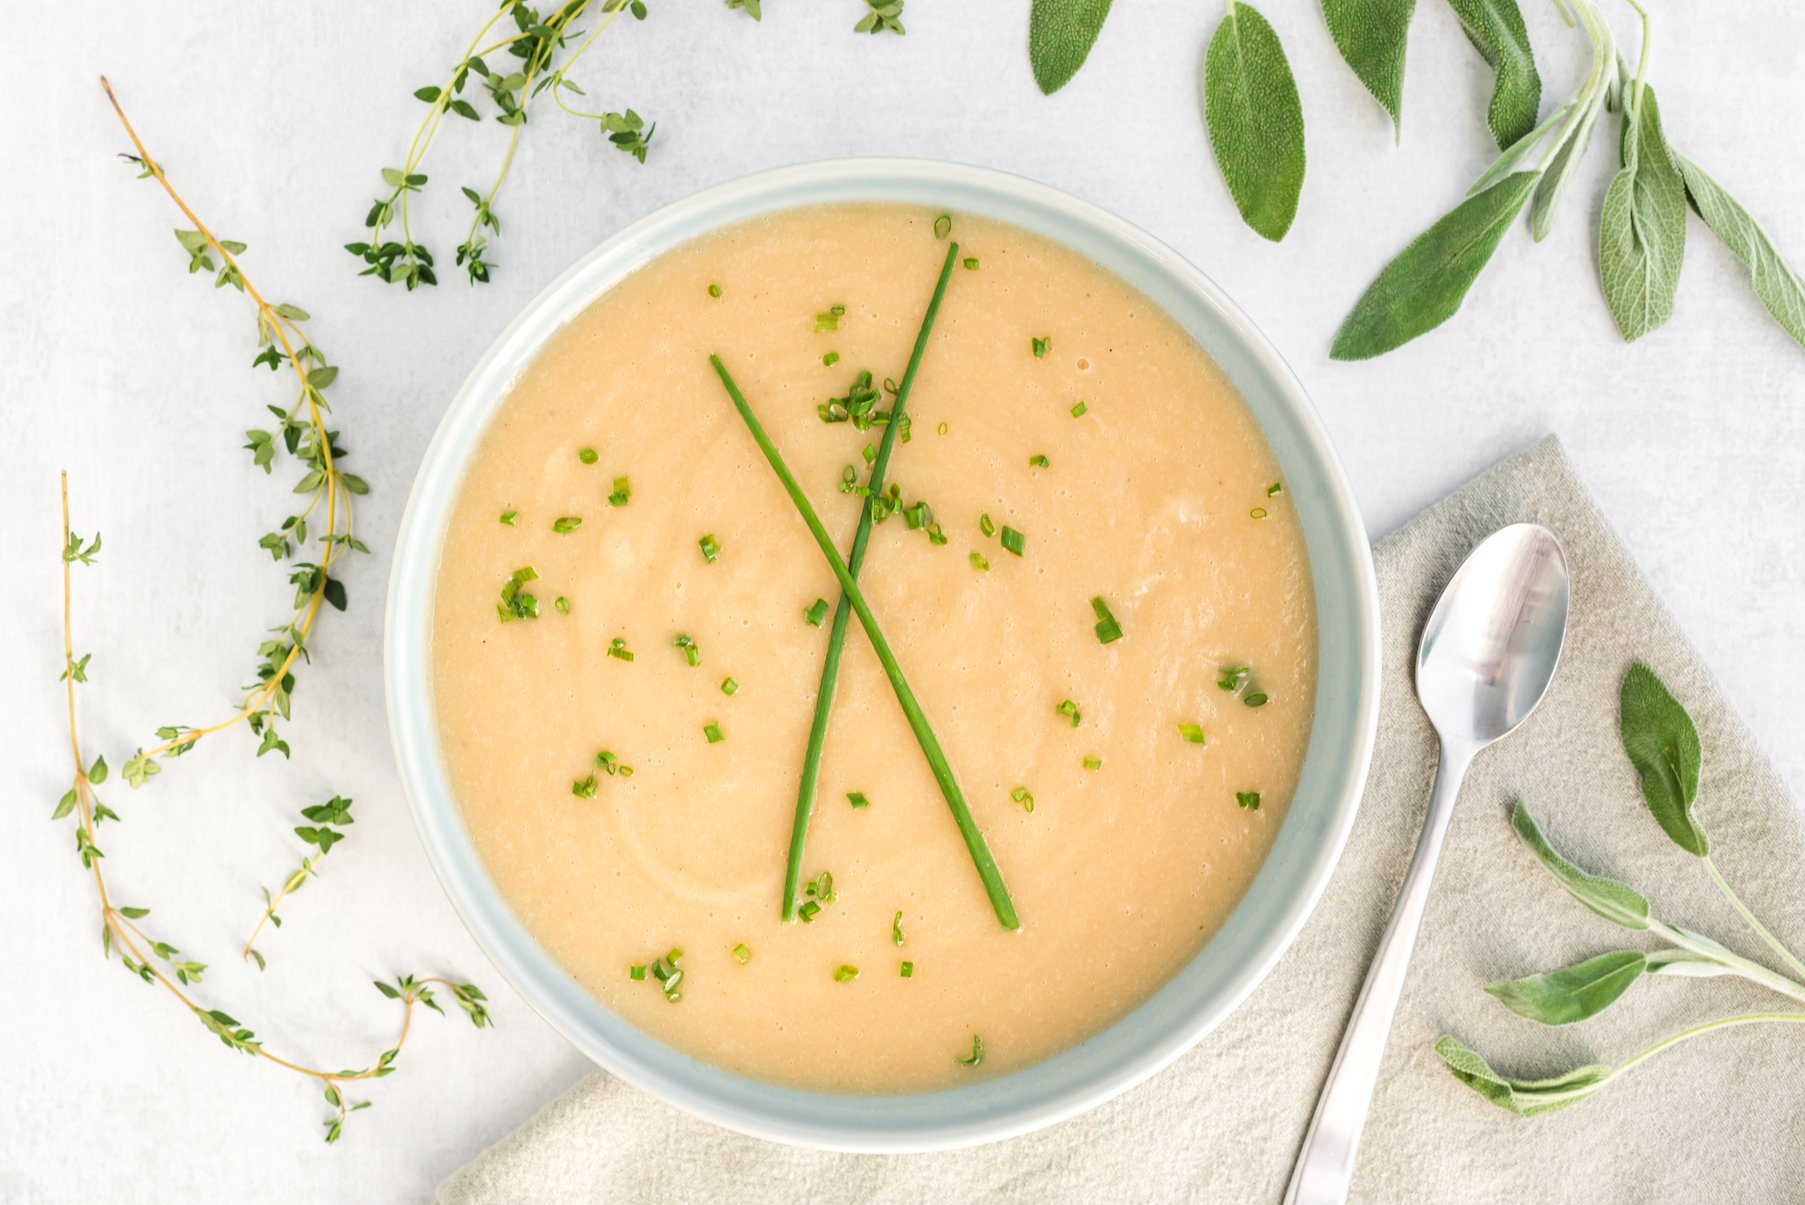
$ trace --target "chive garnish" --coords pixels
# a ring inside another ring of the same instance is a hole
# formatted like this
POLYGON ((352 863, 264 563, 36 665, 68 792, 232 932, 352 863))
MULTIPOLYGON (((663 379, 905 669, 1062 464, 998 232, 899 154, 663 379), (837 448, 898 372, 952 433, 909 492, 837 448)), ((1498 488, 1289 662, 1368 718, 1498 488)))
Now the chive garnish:
POLYGON ((1011 800, 1023 806, 1025 812, 1032 814, 1035 806, 1033 794, 1024 786, 1017 786, 1011 790, 1010 795, 1011 800))
POLYGON ((630 777, 634 774, 632 767, 621 763, 618 757, 610 751, 603 750, 596 754, 596 765, 611 776, 630 777))
POLYGON ((499 517, 499 522, 503 525, 512 527, 517 525, 518 514, 517 510, 510 509, 502 511, 499 517))
POLYGON ((1254 507, 1249 512, 1250 518, 1257 520, 1262 520, 1268 517, 1268 511, 1263 507, 1254 507))
POLYGON ((850 804, 853 809, 863 809, 869 806, 869 800, 865 794, 857 791, 847 792, 847 798, 850 804))
POLYGON ((713 534, 706 534, 697 542, 706 563, 713 563, 719 556, 722 546, 713 534))
POLYGON ((837 897, 834 892, 831 872, 823 871, 817 878, 804 885, 801 894, 804 900, 796 913, 804 923, 810 923, 823 907, 834 903, 837 897))
POLYGON ((534 595, 522 592, 521 587, 538 578, 537 572, 529 565, 515 570, 501 589, 498 610, 500 621, 504 623, 518 619, 536 619, 538 615, 538 600, 534 595))
POLYGON ((751 949, 743 943, 739 943, 734 946, 731 952, 735 959, 742 965, 748 964, 752 955, 751 949))
POLYGON ((927 529, 927 533, 930 544, 937 546, 945 546, 949 541, 938 522, 934 522, 927 529))
POLYGON ((1088 410, 1087 404, 1081 400, 1072 406, 1070 412, 1073 418, 1082 417, 1088 410))
POLYGON ((900 963, 899 970, 899 974, 901 978, 912 978, 914 969, 914 965, 912 961, 905 960, 900 963))
POLYGON ((876 448, 871 444, 867 443, 862 450, 861 454, 868 468, 876 458, 876 448))
POLYGON ((1030 467, 1046 468, 1050 467, 1050 462, 1048 457, 1044 454, 1036 454, 1030 456, 1028 462, 1030 467))
POLYGON ((586 465, 594 465, 599 460, 598 453, 592 448, 587 447, 580 450, 578 454, 578 458, 580 462, 586 465))
POLYGON ((917 501, 904 509, 905 524, 909 530, 918 530, 930 527, 932 519, 931 509, 925 501, 917 501))
POLYGON ((607 651, 608 656, 628 662, 632 662, 636 657, 628 648, 624 638, 616 637, 611 640, 609 649, 607 651))
POLYGON ((824 599, 818 598, 804 611, 805 622, 810 626, 819 627, 828 614, 828 605, 824 599))
POLYGON ((902 924, 903 912, 899 910, 894 914, 892 928, 892 936, 893 944, 898 947, 904 946, 905 940, 902 924))
POLYGON ((972 1041, 972 1051, 970 1057, 959 1057, 955 1060, 963 1065, 975 1067, 981 1063, 983 1056, 983 1045, 981 1037, 974 1033, 972 1041))
POLYGON ((1265 693, 1257 691, 1251 691, 1243 697, 1243 701, 1246 706, 1252 708, 1257 708, 1264 705, 1268 701, 1268 697, 1265 693))
POLYGON ((817 901, 809 900, 803 903, 796 912, 803 923, 810 923, 821 910, 821 906, 817 901))
POLYGON ((673 646, 680 650, 689 666, 694 667, 700 664, 700 654, 699 647, 689 635, 680 633, 673 639, 673 646))
POLYGON ((573 780, 571 787, 571 794, 579 798, 593 798, 596 794, 598 782, 595 774, 591 773, 582 780, 573 780))
POLYGON ((712 298, 719 298, 722 294, 722 290, 718 283, 710 283, 707 287, 708 295, 712 298))
POLYGON ((1005 550, 1019 557, 1023 555, 1025 544, 1025 534, 1009 525, 1004 525, 1000 531, 1000 542, 1005 550))
POLYGON ((963 265, 966 270, 977 271, 980 266, 980 260, 976 257, 968 257, 963 260, 963 265))
POLYGON ((629 478, 625 476, 614 478, 612 493, 607 497, 611 506, 619 507, 627 505, 630 501, 631 491, 629 478))
POLYGON ((712 744, 722 741, 724 736, 718 722, 709 722, 702 727, 707 743, 712 744))
MULTIPOLYGON (((946 757, 863 595, 852 569, 839 555, 815 511, 718 355, 710 359, 731 401, 785 489, 842 586, 842 600, 855 612, 891 683, 899 703, 948 804, 1000 923, 1008 930, 1020 928, 1013 905, 987 845, 968 808, 946 757)), ((814 783, 838 668, 839 645, 830 638, 798 802, 785 895, 785 909, 794 898, 794 886, 814 795, 814 783)), ((919 367, 957 250, 957 243, 951 243, 895 401, 895 410, 902 410, 919 367)), ((852 556, 857 564, 863 561, 865 542, 855 533, 852 556)), ((874 477, 888 462, 888 445, 874 468, 874 477)), ((862 515, 859 527, 868 541, 869 529, 862 515)), ((890 424, 885 433, 886 446, 897 424, 890 424)), ((843 639, 844 628, 837 613, 835 627, 843 639)))
POLYGON ((1080 726, 1081 720, 1081 713, 1076 703, 1071 698, 1066 698, 1056 705, 1055 710, 1056 714, 1068 719, 1071 727, 1076 728, 1080 726))
POLYGON ((1034 358, 1044 359, 1052 344, 1051 336, 1046 337, 1035 337, 1031 339, 1031 348, 1034 358))
POLYGON ((1186 742, 1198 745, 1206 745, 1206 736, 1202 727, 1194 723, 1179 723, 1177 727, 1182 737, 1186 742))
POLYGON ((830 367, 839 361, 841 357, 837 351, 829 351, 822 356, 822 365, 830 367))
POLYGON ((1247 810, 1258 810, 1260 806, 1260 792, 1247 792, 1237 791, 1235 793, 1237 802, 1240 807, 1247 810))
POLYGON ((570 603, 566 597, 560 595, 555 598, 554 603, 554 608, 562 614, 568 615, 570 612, 570 603))
POLYGON ((826 312, 816 314, 814 322, 814 329, 817 333, 837 331, 839 318, 844 315, 845 309, 844 305, 835 304, 826 312))
POLYGON ((859 974, 858 968, 850 964, 842 964, 833 972, 833 978, 836 983, 846 983, 855 980, 859 974))
POLYGON ((988 561, 980 552, 973 550, 969 555, 970 562, 974 568, 982 572, 988 571, 989 567, 988 561))
POLYGON ((655 961, 650 967, 652 975, 659 983, 667 1001, 672 1004, 678 1003, 682 997, 680 986, 686 974, 677 963, 683 954, 680 949, 673 948, 663 957, 655 961))
POLYGON ((949 424, 943 421, 937 425, 937 434, 943 436, 947 434, 949 430, 949 424))
POLYGON ((634 965, 629 967, 629 978, 634 981, 643 981, 646 977, 647 968, 643 965, 634 965))
POLYGON ((1217 683, 1219 689, 1232 692, 1239 689, 1249 678, 1251 671, 1249 666, 1231 666, 1222 668, 1219 672, 1217 683))
POLYGON ((1275 482, 1268 486, 1266 493, 1268 497, 1275 497, 1279 495, 1283 492, 1283 487, 1282 482, 1275 482))
POLYGON ((1093 771, 1101 768, 1102 764, 1102 760, 1098 757, 1094 756, 1085 756, 1082 761, 1083 768, 1088 771, 1093 771))
POLYGON ((566 534, 576 530, 583 523, 580 516, 563 516, 554 520, 553 531, 559 534, 566 534))
POLYGON ((735 694, 739 688, 737 681, 733 677, 728 677, 723 679, 720 685, 720 689, 723 694, 727 696, 731 696, 735 694))
POLYGON ((995 526, 993 521, 987 512, 981 513, 979 521, 979 528, 982 534, 986 537, 992 536, 995 532, 995 526))
POLYGON ((1123 632, 1104 598, 1097 596, 1090 601, 1097 619, 1093 630, 1101 643, 1108 644, 1122 637, 1123 632))
POLYGON ((933 225, 933 233, 937 239, 945 239, 950 233, 953 223, 950 214, 943 213, 936 218, 933 225))

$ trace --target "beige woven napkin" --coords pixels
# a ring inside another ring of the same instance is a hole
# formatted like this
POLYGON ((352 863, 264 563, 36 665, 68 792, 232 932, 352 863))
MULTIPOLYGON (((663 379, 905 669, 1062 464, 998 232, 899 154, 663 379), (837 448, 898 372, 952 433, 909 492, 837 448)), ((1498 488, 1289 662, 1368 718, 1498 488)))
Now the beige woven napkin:
POLYGON ((1694 714, 1706 752, 1700 810, 1720 869, 1784 941, 1805 946, 1805 820, 1580 483, 1553 438, 1491 470, 1384 541, 1376 550, 1384 629, 1382 717, 1372 774, 1349 845, 1323 899, 1292 949, 1247 1002, 1191 1053, 1149 1083, 1086 1116, 1014 1141, 947 1154, 869 1157, 818 1153, 744 1138, 692 1118, 598 1072, 439 1186, 441 1204, 575 1201, 1140 1201, 1274 1201, 1281 1195, 1318 1091, 1421 825, 1435 765, 1434 740, 1410 687, 1416 633, 1445 580, 1479 538, 1512 521, 1540 520, 1562 536, 1575 577, 1568 649, 1547 702, 1513 739, 1479 756, 1460 798, 1361 1149, 1354 1199, 1373 1202, 1547 1200, 1711 1202, 1805 1200, 1805 1026, 1749 1027, 1710 1034, 1650 1062, 1578 1107, 1530 1121, 1507 1115, 1453 1080, 1430 1047, 1444 1031, 1462 1037, 1508 1073, 1531 1076, 1624 1057, 1690 1022, 1787 1003, 1736 979, 1646 980, 1598 1018, 1556 1030, 1519 1019, 1483 993, 1480 986, 1637 942, 1571 900, 1517 843, 1506 817, 1511 799, 1525 798, 1554 842, 1581 864, 1638 886, 1663 918, 1701 930, 1758 959, 1763 953, 1691 858, 1669 843, 1643 808, 1615 734, 1617 683, 1632 657, 1648 661, 1694 714))

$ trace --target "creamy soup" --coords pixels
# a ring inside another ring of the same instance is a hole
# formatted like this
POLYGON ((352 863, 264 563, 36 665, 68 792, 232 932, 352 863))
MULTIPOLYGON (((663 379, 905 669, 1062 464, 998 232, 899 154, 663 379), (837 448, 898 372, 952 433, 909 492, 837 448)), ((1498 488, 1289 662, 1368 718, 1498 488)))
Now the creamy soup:
POLYGON ((701 1059, 770 1082, 858 1094, 936 1089, 1022 1068, 1094 1035, 1155 992, 1207 943, 1258 871, 1297 783, 1314 705, 1315 619, 1306 547, 1273 455, 1235 391, 1197 344, 1141 294, 1080 256, 1017 228, 955 213, 949 241, 928 209, 865 205, 793 210, 724 229, 657 258, 599 298, 556 335, 514 383, 471 463, 444 542, 433 627, 436 709, 444 757, 464 819, 488 872, 525 927, 595 998, 651 1035, 701 1059), (888 466, 903 507, 874 526, 860 584, 955 773, 1010 892, 1021 928, 1003 928, 868 638, 855 620, 848 633, 803 866, 806 921, 780 922, 786 855, 838 581, 709 365, 719 352, 843 552, 856 528, 867 464, 884 426, 824 421, 861 372, 900 380, 950 240, 962 245, 888 466))

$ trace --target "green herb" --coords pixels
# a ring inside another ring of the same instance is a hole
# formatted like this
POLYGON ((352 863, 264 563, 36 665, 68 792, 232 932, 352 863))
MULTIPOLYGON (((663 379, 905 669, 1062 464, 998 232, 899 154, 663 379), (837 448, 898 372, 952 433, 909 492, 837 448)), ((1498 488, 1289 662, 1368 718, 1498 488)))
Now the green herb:
POLYGON ((1266 493, 1268 497, 1275 497, 1280 495, 1283 491, 1283 487, 1281 482, 1275 482, 1267 487, 1266 493))
POLYGON ((740 10, 745 12, 756 21, 762 21, 761 0, 725 0, 729 10, 740 10))
POLYGON ((1072 728, 1080 727, 1081 720, 1081 714, 1077 704, 1071 698, 1066 698, 1056 705, 1055 710, 1057 715, 1067 718, 1072 728))
POLYGON ((1031 338, 1031 350, 1034 357, 1038 359, 1044 358, 1051 347, 1051 336, 1043 338, 1037 337, 1031 338))
POLYGON ((712 298, 720 298, 722 295, 722 290, 718 283, 710 283, 707 287, 707 293, 712 298))
POLYGON ((1202 727, 1194 723, 1179 723, 1177 727, 1182 737, 1186 742, 1200 746, 1206 744, 1206 736, 1202 727))
POLYGON ((814 321, 814 330, 818 333, 837 331, 839 319, 845 314, 845 306, 836 303, 827 311, 816 315, 814 321))
POLYGON ((1256 811, 1260 808, 1261 796, 1258 791, 1248 792, 1236 791, 1235 795, 1239 808, 1256 811))
POLYGON ((869 10, 854 27, 856 32, 876 34, 888 31, 900 36, 907 33, 900 20, 905 0, 863 0, 869 10))
POLYGON ((751 959, 752 953, 749 947, 742 943, 734 945, 731 952, 734 958, 742 965, 748 964, 751 959))
POLYGON ((611 506, 618 507, 625 506, 630 502, 631 490, 629 478, 625 476, 614 478, 612 493, 607 498, 611 506))
POLYGON ((1030 467, 1046 468, 1050 466, 1049 458, 1044 454, 1036 454, 1029 457, 1028 463, 1030 467))
MULTIPOLYGON (((1627 759, 1641 778, 1644 798, 1658 824, 1677 846, 1699 859, 1716 886, 1748 926, 1791 969, 1790 977, 1739 955, 1717 941, 1653 916, 1647 899, 1626 885, 1582 871, 1551 845, 1521 801, 1514 808, 1511 821, 1520 839, 1567 892, 1597 915, 1626 929, 1647 932, 1667 945, 1664 949, 1611 951, 1553 971, 1491 984, 1485 989, 1518 1015, 1546 1025, 1566 1025, 1595 1016, 1617 1001, 1643 976, 1662 975, 1689 978, 1735 975, 1798 1002, 1805 1002, 1805 964, 1756 918, 1709 859, 1707 839, 1695 813, 1703 751, 1690 716, 1650 668, 1636 662, 1626 674, 1621 689, 1620 734, 1627 759)), ((1443 1037, 1435 1047, 1456 1077, 1496 1105, 1525 1117, 1579 1102, 1639 1063, 1698 1035, 1726 1027, 1762 1022, 1805 1023, 1805 1012, 1743 1014, 1692 1026, 1654 1044, 1617 1066, 1589 1065, 1553 1079, 1526 1081, 1499 1075, 1482 1057, 1452 1037, 1443 1037)))
POLYGON ((1093 756, 1086 756, 1082 761, 1083 768, 1087 770, 1096 770, 1101 768, 1103 762, 1100 758, 1093 756))
POLYGON ((501 524, 512 527, 517 525, 518 513, 516 510, 504 510, 500 515, 499 520, 501 524))
POLYGON ((568 615, 570 612, 570 604, 568 600, 565 596, 560 595, 555 598, 554 603, 555 609, 562 614, 568 615))
POLYGON ((725 739, 718 722, 709 722, 703 726, 703 731, 708 744, 715 744, 725 739))
POLYGON ((629 967, 629 978, 633 981, 645 981, 647 968, 643 965, 634 965, 629 967))
POLYGON ((1010 797, 1012 801, 1022 806, 1026 812, 1031 814, 1034 810, 1035 804, 1033 794, 1024 786, 1017 786, 1011 790, 1010 797))
POLYGON ((1251 669, 1245 665, 1236 667, 1223 667, 1219 672, 1217 683, 1220 690, 1232 692, 1237 690, 1249 680, 1251 669))
POLYGON ((902 926, 903 913, 899 910, 894 914, 892 928, 892 940, 894 945, 899 948, 905 945, 905 938, 902 926))
MULTIPOLYGON (((263 890, 266 907, 250 934, 241 953, 242 958, 255 961, 260 971, 266 968, 265 958, 255 947, 255 941, 267 923, 279 929, 283 922, 277 911, 282 902, 304 886, 310 877, 316 877, 318 864, 336 843, 344 839, 343 826, 354 823, 350 811, 353 800, 335 795, 325 803, 302 808, 301 815, 308 823, 294 828, 294 832, 304 843, 317 849, 317 854, 302 856, 299 867, 288 876, 281 887, 273 894, 267 888, 263 890)), ((176 966, 178 982, 199 982, 200 963, 183 963, 176 966)), ((101 757, 87 773, 90 786, 98 785, 107 779, 106 761, 101 757)))
MULTIPOLYGON (((938 741, 847 564, 843 561, 807 498, 717 354, 710 359, 730 399, 795 506, 841 584, 843 595, 857 616, 892 685, 902 709, 945 798, 1000 923, 1006 930, 1019 928, 1013 905, 980 830, 974 821, 938 741)), ((898 397, 901 405, 918 365, 939 297, 943 294, 958 244, 952 243, 943 267, 898 397)), ((820 703, 826 692, 818 696, 817 717, 825 717, 820 703)))
POLYGON ((1257 708, 1262 706, 1268 701, 1268 697, 1265 693, 1257 691, 1250 691, 1243 698, 1244 705, 1251 708, 1257 708))
POLYGON ((689 666, 694 667, 699 665, 701 657, 698 645, 689 635, 680 633, 673 639, 673 646, 681 652, 689 666))
POLYGON ((1524 22, 1515 0, 1448 0, 1471 43, 1497 75, 1487 114, 1487 124, 1499 148, 1504 150, 1530 133, 1535 124, 1541 97, 1541 85, 1524 22))
POLYGON ((1391 117, 1395 132, 1401 135, 1401 97, 1405 66, 1407 30, 1417 0, 1323 0, 1322 9, 1329 31, 1342 56, 1366 88, 1391 117))
POLYGON ((822 356, 821 361, 824 366, 830 367, 839 362, 841 357, 837 351, 829 351, 822 356))
POLYGON ((825 599, 818 598, 803 612, 805 621, 809 626, 819 627, 826 618, 829 609, 825 599))
POLYGON ((1305 171, 1303 115, 1293 76, 1278 37, 1264 17, 1246 3, 1230 0, 1228 12, 1211 39, 1204 61, 1200 91, 1212 150, 1240 214, 1255 232, 1274 242, 1284 238, 1295 216, 1305 171))
POLYGON ((976 257, 968 257, 963 260, 963 266, 966 270, 975 271, 980 270, 980 260, 976 257))
POLYGON ((993 521, 987 512, 980 514, 979 525, 980 532, 986 537, 990 537, 994 534, 996 529, 993 521))
POLYGON ((943 213, 935 218, 932 229, 934 236, 937 240, 944 240, 949 236, 953 226, 953 220, 950 214, 943 213))
POLYGON ((899 974, 901 978, 912 978, 914 970, 914 965, 912 961, 904 960, 899 964, 899 974))
POLYGON ((578 458, 581 463, 585 465, 593 465, 597 463, 599 458, 598 453, 592 448, 583 448, 578 453, 578 458))
POLYGON ((833 978, 836 983, 846 983, 855 980, 859 974, 858 967, 848 964, 842 964, 833 972, 833 978))
POLYGON ((1034 0, 1030 12, 1028 44, 1030 60, 1036 82, 1043 94, 1050 95, 1065 85, 1083 65, 1093 46, 1111 7, 1111 0, 1034 0))
POLYGON ((668 1003, 673 1004, 679 1003, 682 998, 681 986, 685 977, 685 972, 678 963, 684 953, 681 949, 673 948, 664 956, 654 961, 649 968, 653 979, 657 981, 668 1003))
POLYGON ((970 1057, 960 1057, 955 1060, 964 1065, 974 1067, 980 1064, 983 1058, 983 1043, 981 1037, 974 1034, 972 1040, 972 1047, 970 1057))
POLYGON ((634 772, 632 767, 620 762, 618 757, 610 751, 603 750, 598 752, 595 756, 596 765, 610 776, 631 777, 634 772))
POLYGON ((1622 338, 1630 343, 1662 325, 1672 316, 1678 285, 1686 231, 1686 188, 1664 142, 1654 88, 1646 87, 1632 91, 1625 100, 1620 154, 1622 166, 1606 190, 1600 217, 1599 264, 1602 288, 1622 338))
POLYGON ((714 563, 720 555, 721 545, 717 539, 711 534, 706 534, 697 541, 702 555, 706 563, 714 563))
POLYGON ((937 435, 944 436, 948 433, 949 427, 946 422, 940 422, 937 426, 937 435))
POLYGON ((599 781, 594 773, 590 773, 585 778, 573 781, 571 785, 571 794, 579 798, 595 798, 599 781))
POLYGON ((1111 612, 1107 603, 1100 595, 1091 599, 1091 605, 1098 621, 1094 624, 1094 631, 1101 644, 1109 644, 1121 638, 1123 634, 1121 627, 1111 612))
POLYGON ((735 679, 731 677, 727 677, 722 680, 720 687, 721 692, 725 695, 731 696, 737 692, 739 686, 735 679))
POLYGON ((1797 342, 1805 348, 1805 282, 1779 255, 1765 231, 1721 185, 1693 162, 1670 148, 1670 153, 1683 178, 1690 206, 1749 272, 1758 299, 1771 316, 1797 342))
POLYGON ((1255 520, 1262 520, 1268 517, 1269 512, 1263 507, 1255 507, 1250 510, 1249 517, 1255 520))
POLYGON ((1005 524, 1000 530, 1000 543, 1005 550, 1018 557, 1023 556, 1025 545, 1025 535, 1018 530, 1005 524))
POLYGON ((969 555, 970 562, 974 568, 981 572, 989 571, 989 565, 988 561, 980 552, 973 550, 969 555))
POLYGON ((852 808, 856 810, 865 808, 869 806, 869 799, 861 792, 854 791, 847 793, 847 798, 852 808))
POLYGON ((618 637, 612 639, 606 654, 610 657, 631 663, 635 657, 628 647, 624 638, 618 637))
POLYGON ((582 518, 575 516, 563 516, 554 520, 553 527, 554 533, 565 534, 574 531, 582 524, 582 518))
POLYGON ((533 595, 522 591, 521 587, 537 579, 539 574, 530 566, 524 566, 514 571, 501 589, 498 610, 500 621, 504 623, 519 619, 536 619, 538 615, 538 599, 533 595))
POLYGON ((1081 417, 1087 412, 1088 408, 1084 401, 1079 401, 1071 407, 1070 414, 1075 418, 1081 417))

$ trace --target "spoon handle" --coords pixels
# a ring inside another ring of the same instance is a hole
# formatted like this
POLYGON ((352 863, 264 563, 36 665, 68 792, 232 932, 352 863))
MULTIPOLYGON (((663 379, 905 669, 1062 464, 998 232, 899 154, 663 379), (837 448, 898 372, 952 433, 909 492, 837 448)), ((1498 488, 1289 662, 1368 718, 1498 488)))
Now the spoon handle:
POLYGON ((1449 748, 1445 741, 1423 831, 1396 903, 1396 907, 1360 993, 1316 1109, 1284 1199, 1286 1205, 1341 1205, 1347 1198, 1361 1132, 1368 1113, 1392 1022, 1397 1008, 1454 803, 1474 750, 1449 748))

